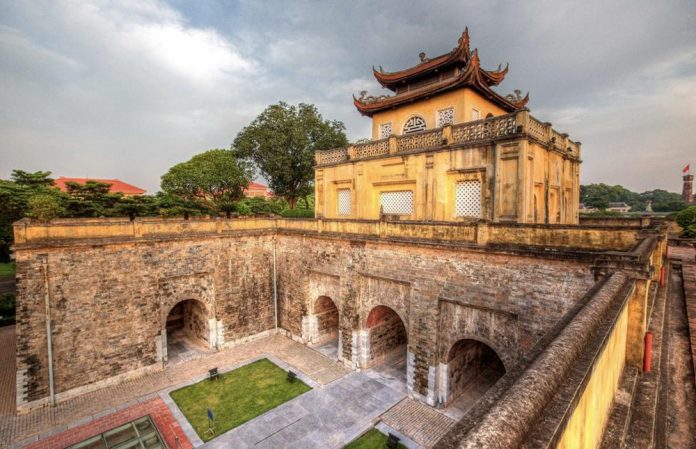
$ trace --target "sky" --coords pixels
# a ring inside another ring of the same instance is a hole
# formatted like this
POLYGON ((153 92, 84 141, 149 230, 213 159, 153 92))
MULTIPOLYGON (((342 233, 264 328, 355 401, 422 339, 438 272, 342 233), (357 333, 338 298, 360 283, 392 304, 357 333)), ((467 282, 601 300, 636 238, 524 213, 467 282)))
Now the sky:
POLYGON ((153 192, 159 190, 159 178, 172 166, 210 148, 229 148, 236 134, 271 103, 315 103, 324 118, 344 121, 350 141, 370 136, 370 119, 357 113, 350 96, 366 89, 372 94, 386 94, 372 77, 372 65, 395 71, 418 64, 421 50, 432 57, 452 50, 465 26, 469 27, 472 48, 478 48, 484 69, 510 62, 510 72, 496 91, 504 95, 518 89, 529 93, 531 114, 582 143, 581 183, 621 184, 638 192, 657 188, 681 191, 681 170, 688 162, 696 169, 696 0, 477 1, 310 1, 70 0, 32 1, 0 0, 0 178, 7 178, 12 169, 52 171, 53 176, 118 178, 153 192))

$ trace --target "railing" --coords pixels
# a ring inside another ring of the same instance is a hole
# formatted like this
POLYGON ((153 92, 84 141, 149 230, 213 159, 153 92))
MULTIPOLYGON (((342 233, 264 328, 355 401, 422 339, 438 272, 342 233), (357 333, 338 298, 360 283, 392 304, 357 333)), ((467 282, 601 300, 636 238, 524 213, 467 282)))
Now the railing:
POLYGON ((339 148, 316 152, 315 159, 318 166, 337 164, 350 160, 357 160, 405 152, 431 149, 454 144, 460 144, 501 138, 518 134, 525 134, 538 141, 573 157, 580 158, 580 144, 570 140, 567 135, 554 130, 549 123, 544 123, 531 116, 527 110, 518 112, 424 131, 351 145, 346 148, 339 148))
POLYGON ((501 137, 513 134, 517 132, 517 123, 515 113, 502 116, 469 122, 452 126, 452 137, 454 143, 464 143, 501 137))
POLYGON ((384 139, 371 141, 369 142, 358 144, 353 145, 354 150, 355 158, 365 158, 377 156, 384 155, 389 153, 389 138, 384 139))
POLYGON ((442 127, 434 130, 428 130, 396 137, 397 145, 397 151, 399 152, 420 149, 439 147, 443 146, 443 132, 442 127))
POLYGON ((338 163, 348 160, 347 153, 347 148, 336 148, 334 149, 318 151, 315 154, 315 158, 317 165, 324 165, 338 163))

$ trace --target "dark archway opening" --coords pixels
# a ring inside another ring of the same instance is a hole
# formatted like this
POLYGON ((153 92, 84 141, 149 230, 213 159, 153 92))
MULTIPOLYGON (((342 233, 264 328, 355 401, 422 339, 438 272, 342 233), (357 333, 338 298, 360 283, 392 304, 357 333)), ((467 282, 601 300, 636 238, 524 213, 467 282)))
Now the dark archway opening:
POLYGON ((210 346, 209 341, 210 335, 208 317, 208 312, 204 304, 199 301, 190 299, 179 302, 169 312, 166 319, 167 362, 174 363, 190 359, 207 352, 210 346))
POLYGON ((458 340, 451 348, 446 358, 447 368, 447 384, 445 394, 445 405, 450 405, 462 412, 466 411, 477 402, 479 398, 503 376, 506 371, 503 363, 494 350, 480 341, 469 339, 458 340))
POLYGON ((330 358, 334 359, 338 359, 339 323, 339 312, 337 306, 329 296, 319 296, 315 302, 314 307, 314 315, 317 327, 313 347, 318 351, 330 358))
POLYGON ((398 388, 406 389, 407 355, 407 346, 408 340, 406 327, 398 314, 389 307, 380 305, 372 309, 368 315, 366 324, 368 335, 368 354, 367 367, 372 367, 376 371, 395 383, 398 388))

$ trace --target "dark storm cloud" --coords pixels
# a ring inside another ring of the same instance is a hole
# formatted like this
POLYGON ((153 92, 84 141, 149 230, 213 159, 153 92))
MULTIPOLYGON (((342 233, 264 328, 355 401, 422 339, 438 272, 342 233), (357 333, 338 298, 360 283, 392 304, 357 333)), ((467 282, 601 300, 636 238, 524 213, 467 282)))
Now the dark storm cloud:
POLYGON ((417 63, 420 50, 432 56, 451 50, 465 26, 469 26, 473 47, 478 47, 485 68, 510 63, 510 72, 498 91, 504 94, 517 88, 530 92, 532 113, 583 142, 583 182, 617 182, 639 190, 658 187, 679 190, 679 169, 695 156, 688 129, 696 120, 696 5, 692 1, 570 2, 410 2, 398 1, 364 2, 315 1, 301 2, 131 2, 2 3, 0 14, 0 101, 2 105, 0 176, 6 176, 11 168, 50 169, 56 174, 120 177, 155 191, 160 176, 169 166, 207 148, 228 146, 237 132, 268 104, 281 100, 314 102, 325 117, 345 121, 351 140, 369 135, 369 120, 358 115, 350 99, 362 89, 380 94, 380 88, 371 76, 371 65, 397 70, 417 63))

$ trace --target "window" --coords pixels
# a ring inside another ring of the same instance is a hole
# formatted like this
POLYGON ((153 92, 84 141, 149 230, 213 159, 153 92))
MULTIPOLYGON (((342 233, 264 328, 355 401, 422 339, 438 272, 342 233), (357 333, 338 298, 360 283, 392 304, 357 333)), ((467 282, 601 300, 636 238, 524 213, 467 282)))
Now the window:
POLYGON ((408 134, 417 132, 422 131, 426 129, 426 124, 424 119, 418 116, 415 116, 408 119, 405 124, 403 130, 403 134, 408 134))
POLYGON ((93 437, 72 446, 68 449, 119 448, 139 448, 162 449, 166 447, 157 429, 149 416, 145 416, 136 420, 93 437))
POLYGON ((481 181, 477 180, 456 182, 455 203, 455 217, 464 217, 481 218, 481 181))
POLYGON ((405 215, 409 215, 413 213, 413 191, 393 191, 391 192, 381 192, 380 199, 381 212, 385 214, 405 215))
POLYGON ((384 123, 380 125, 379 136, 380 139, 384 139, 389 137, 393 133, 392 124, 391 122, 387 122, 389 123, 384 123))
POLYGON ((480 113, 478 109, 474 108, 472 108, 471 115, 471 120, 479 120, 480 118, 480 113))
POLYGON ((351 189, 338 189, 338 215, 351 215, 351 189))
POLYGON ((454 107, 444 109, 437 111, 437 127, 442 127, 448 125, 452 125, 454 122, 454 107))

